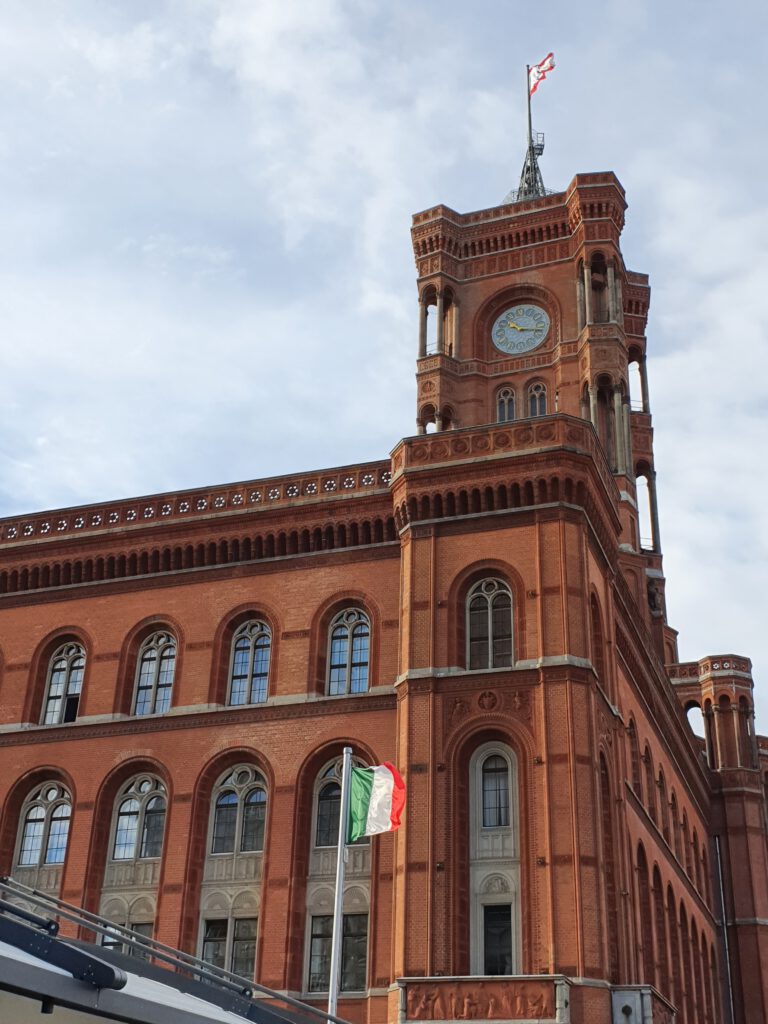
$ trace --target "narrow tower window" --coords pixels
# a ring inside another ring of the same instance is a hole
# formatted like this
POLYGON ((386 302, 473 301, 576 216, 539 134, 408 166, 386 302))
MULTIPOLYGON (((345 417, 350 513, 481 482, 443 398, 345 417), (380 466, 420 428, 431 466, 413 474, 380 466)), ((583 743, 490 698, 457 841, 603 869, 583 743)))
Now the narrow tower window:
POLYGON ((510 388, 503 388, 498 392, 497 399, 497 422, 503 422, 512 421, 515 417, 515 398, 514 391, 510 388))
POLYGON ((540 382, 529 385, 528 393, 529 415, 531 417, 545 416, 547 413, 547 392, 546 385, 540 382))
POLYGON ((511 592, 503 581, 496 579, 486 579, 477 583, 470 591, 467 601, 467 634, 468 638, 467 663, 470 669, 509 667, 512 663, 512 637, 511 592))

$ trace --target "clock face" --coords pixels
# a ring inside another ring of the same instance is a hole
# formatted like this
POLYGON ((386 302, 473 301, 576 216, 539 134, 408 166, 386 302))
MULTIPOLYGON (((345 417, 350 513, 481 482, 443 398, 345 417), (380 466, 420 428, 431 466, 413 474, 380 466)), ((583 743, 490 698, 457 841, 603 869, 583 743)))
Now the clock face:
POLYGON ((546 311, 540 306, 530 303, 523 303, 511 307, 498 316, 492 327, 491 336, 494 345, 500 350, 509 354, 521 354, 532 350, 539 346, 547 337, 550 325, 550 319, 546 311))

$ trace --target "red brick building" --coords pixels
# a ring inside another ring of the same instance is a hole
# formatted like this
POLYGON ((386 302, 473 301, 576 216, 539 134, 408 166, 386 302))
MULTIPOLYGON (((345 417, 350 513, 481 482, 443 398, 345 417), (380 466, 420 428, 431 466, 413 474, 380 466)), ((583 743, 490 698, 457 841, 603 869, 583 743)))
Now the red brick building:
POLYGON ((763 775, 768 756, 754 730, 750 662, 731 654, 680 665, 666 615, 645 357, 649 280, 625 267, 619 244, 626 203, 613 173, 578 175, 564 192, 463 215, 440 205, 413 218, 420 310, 417 431, 380 462, 20 517, 0 522, 0 869, 20 880, 285 991, 321 1000, 326 981, 338 807, 337 760, 346 743, 364 763, 393 760, 406 778, 410 800, 401 832, 352 847, 347 877, 341 1013, 352 1021, 395 1022, 476 1018, 568 1022, 661 1021, 756 1024, 768 1010, 768 873, 763 775), (693 704, 702 710, 707 740, 696 739, 685 715, 693 704))

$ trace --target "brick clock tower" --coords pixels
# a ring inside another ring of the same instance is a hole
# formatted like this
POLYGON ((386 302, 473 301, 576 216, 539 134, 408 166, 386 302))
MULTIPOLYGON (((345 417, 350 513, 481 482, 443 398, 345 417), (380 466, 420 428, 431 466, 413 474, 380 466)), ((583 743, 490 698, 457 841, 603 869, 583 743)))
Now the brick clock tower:
POLYGON ((645 359, 649 280, 625 267, 620 247, 626 198, 613 173, 579 174, 563 193, 544 194, 529 139, 528 185, 498 207, 464 215, 441 205, 415 216, 412 230, 419 303, 416 433, 398 442, 387 460, 21 516, 0 521, 0 875, 102 916, 115 945, 122 926, 201 957, 216 967, 323 1006, 327 999, 339 805, 338 762, 345 744, 365 763, 396 762, 405 776, 409 799, 400 831, 351 848, 345 889, 340 1016, 357 1024, 414 1024, 466 1020, 560 1024, 757 1024, 768 1019, 768 864, 764 780, 768 780, 768 741, 754 732, 751 662, 731 653, 680 664, 675 631, 667 624, 645 359), (693 733, 685 715, 694 705, 703 715, 703 738, 693 733))
POLYGON ((676 632, 667 625, 645 356, 650 289, 647 276, 627 269, 619 246, 626 205, 623 188, 613 173, 578 174, 564 193, 541 195, 466 215, 441 205, 414 216, 412 232, 419 296, 417 433, 393 451, 393 498, 402 541, 402 607, 398 726, 402 760, 410 766, 410 822, 426 817, 430 827, 408 831, 399 846, 398 907, 423 912, 428 927, 415 931, 403 915, 396 936, 395 975, 433 979, 408 987, 407 1016, 451 1017, 450 1006, 493 1017, 498 997, 449 992, 439 978, 492 972, 499 957, 528 979, 528 988, 509 999, 520 1015, 578 1021, 669 1021, 697 1022, 718 1021, 765 1020, 767 891, 766 834, 757 807, 764 800, 753 731, 750 663, 740 658, 744 691, 733 693, 733 656, 714 684, 675 691, 679 676, 699 678, 697 666, 678 666, 676 632), (514 779, 512 807, 488 811, 482 794, 493 784, 477 748, 507 763, 514 779), (738 914, 718 904, 717 880, 747 864, 757 879, 738 914), (729 759, 716 748, 715 728, 728 725, 731 766, 741 743, 749 796, 729 799, 729 759), (692 735, 684 714, 693 704, 701 708, 710 729, 706 746, 692 735), (718 960, 723 912, 730 923, 730 960, 718 960), (517 611, 509 638, 498 633, 508 601, 517 611), (509 834, 488 835, 488 814, 509 823, 509 834), (696 792, 706 776, 714 799, 701 802, 696 792), (739 958, 756 966, 737 979, 739 958))

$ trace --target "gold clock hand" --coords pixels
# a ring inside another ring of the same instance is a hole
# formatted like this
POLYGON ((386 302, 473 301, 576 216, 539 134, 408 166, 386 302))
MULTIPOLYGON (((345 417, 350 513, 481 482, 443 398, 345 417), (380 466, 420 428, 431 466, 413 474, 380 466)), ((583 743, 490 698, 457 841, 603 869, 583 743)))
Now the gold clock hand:
POLYGON ((507 326, 516 330, 520 332, 527 329, 519 326, 513 321, 507 321, 507 326))

